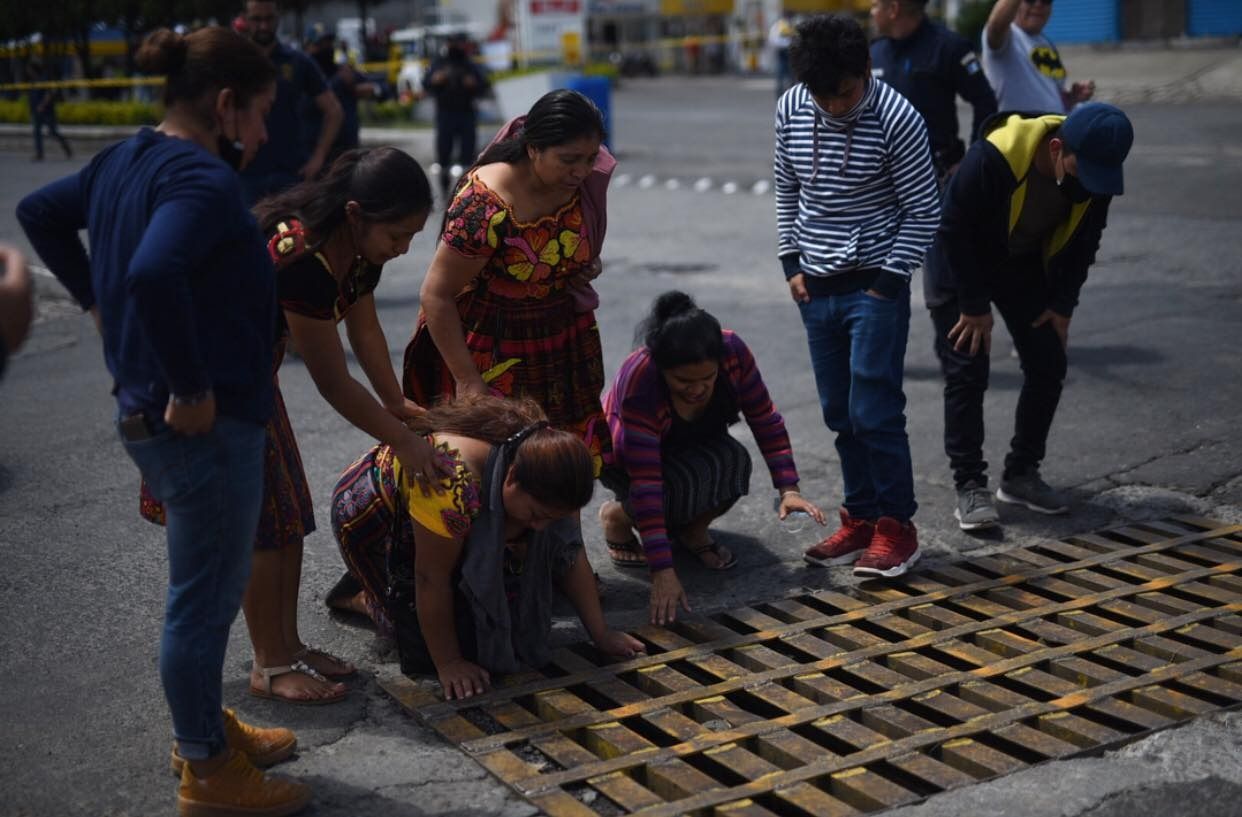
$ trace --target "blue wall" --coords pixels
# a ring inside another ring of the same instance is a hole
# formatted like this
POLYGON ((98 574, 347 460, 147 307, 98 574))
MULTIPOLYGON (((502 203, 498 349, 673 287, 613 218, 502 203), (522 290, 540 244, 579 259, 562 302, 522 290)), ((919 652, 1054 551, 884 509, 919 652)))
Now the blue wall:
POLYGON ((1229 36, 1242 34, 1242 0, 1190 0, 1187 25, 1187 33, 1191 36, 1229 36))
MULTIPOLYGON (((1118 0, 1071 0, 1067 2, 1058 2, 1054 4, 1051 18, 1043 33, 1056 44, 1077 43, 1112 42, 1120 40, 1120 13, 1118 0)), ((1218 0, 1217 4, 1242 6, 1242 0, 1218 0)))

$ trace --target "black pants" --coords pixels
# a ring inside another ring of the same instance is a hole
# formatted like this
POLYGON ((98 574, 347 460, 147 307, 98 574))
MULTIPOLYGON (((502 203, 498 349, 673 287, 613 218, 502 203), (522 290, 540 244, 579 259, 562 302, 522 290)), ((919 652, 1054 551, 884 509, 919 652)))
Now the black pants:
MULTIPOLYGON (((1045 455, 1047 438, 1062 390, 1067 368, 1067 356, 1050 321, 1035 329, 1031 325, 1044 310, 1048 300, 1048 286, 1039 258, 1015 259, 1010 267, 992 278, 992 299, 1011 335, 1020 360, 1023 382, 1017 405, 1014 434, 1005 461, 1003 479, 1037 470, 1045 455)), ((946 335, 960 317, 957 300, 930 308, 935 331, 935 349, 945 382, 944 393, 945 447, 958 489, 970 482, 986 483, 987 463, 983 456, 984 429, 983 402, 989 379, 989 356, 981 350, 976 356, 954 350, 946 335)))
POLYGON ((451 180, 450 167, 455 160, 464 167, 468 167, 474 162, 477 145, 477 114, 473 111, 439 111, 436 118, 436 138, 437 160, 440 165, 440 182, 442 192, 447 192, 451 180), (457 149, 454 154, 455 145, 457 149))

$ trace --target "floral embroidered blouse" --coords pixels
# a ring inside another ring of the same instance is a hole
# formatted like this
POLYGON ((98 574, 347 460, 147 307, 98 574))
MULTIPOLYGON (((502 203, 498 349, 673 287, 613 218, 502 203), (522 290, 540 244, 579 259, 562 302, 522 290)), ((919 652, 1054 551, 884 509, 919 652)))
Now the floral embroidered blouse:
POLYGON ((588 265, 592 256, 591 237, 584 221, 579 192, 553 214, 528 223, 515 220, 508 203, 473 173, 450 204, 441 241, 466 258, 490 258, 480 277, 490 293, 515 300, 540 299, 564 289, 570 281, 588 265))
POLYGON ((448 538, 464 538, 469 531, 473 520, 482 507, 478 483, 463 462, 458 451, 449 447, 447 443, 435 442, 433 438, 436 460, 442 471, 447 467, 451 469, 451 476, 442 477, 439 483, 444 493, 431 492, 430 496, 424 496, 421 489, 387 446, 381 446, 374 465, 382 472, 390 467, 393 481, 385 486, 386 480, 380 481, 386 494, 395 485, 397 496, 385 496, 391 507, 404 506, 411 518, 435 534, 448 538))
POLYGON ((277 292, 281 308, 280 321, 281 335, 286 329, 284 310, 315 319, 339 322, 359 299, 375 290, 380 280, 382 267, 357 259, 343 281, 338 282, 324 254, 308 246, 306 229, 299 220, 291 218, 279 223, 269 238, 268 249, 277 269, 277 292))

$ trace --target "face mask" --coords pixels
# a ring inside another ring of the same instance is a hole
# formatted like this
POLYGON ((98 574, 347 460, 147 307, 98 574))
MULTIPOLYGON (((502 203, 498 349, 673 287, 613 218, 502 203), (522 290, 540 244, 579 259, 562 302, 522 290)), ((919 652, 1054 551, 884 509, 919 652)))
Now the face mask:
POLYGON ((1064 197, 1074 204, 1082 203, 1087 201, 1093 196, 1081 183, 1077 177, 1069 174, 1066 174, 1057 181, 1058 188, 1064 197))
POLYGON ((447 50, 447 55, 450 60, 459 61, 465 59, 466 53, 463 48, 456 46, 450 46, 447 50))
POLYGON ((336 69, 336 65, 333 52, 329 50, 315 54, 315 60, 318 65, 325 76, 333 74, 336 69))
POLYGON ((231 139, 225 135, 223 123, 221 121, 220 131, 217 137, 217 148, 219 157, 236 172, 240 172, 244 159, 245 145, 239 137, 231 139))

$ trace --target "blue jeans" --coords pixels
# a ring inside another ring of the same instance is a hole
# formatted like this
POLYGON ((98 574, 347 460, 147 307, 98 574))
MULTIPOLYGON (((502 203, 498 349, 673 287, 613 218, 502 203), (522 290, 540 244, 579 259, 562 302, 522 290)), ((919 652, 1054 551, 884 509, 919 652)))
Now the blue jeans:
POLYGON ((910 319, 909 290, 904 288, 895 300, 884 300, 859 291, 844 294, 815 297, 799 307, 808 338, 810 354, 825 425, 837 434, 836 446, 841 464, 845 492, 844 507, 852 517, 874 520, 884 515, 905 523, 913 517, 917 507, 914 497, 912 464, 904 417, 903 369, 910 319))
POLYGON ((250 570, 254 538, 261 505, 265 432, 263 426, 218 415, 210 433, 192 437, 176 434, 160 421, 152 438, 136 442, 122 439, 127 452, 141 472, 152 492, 165 506, 169 569, 169 585, 160 654, 160 673, 180 752, 188 760, 203 760, 226 749, 222 713, 222 670, 230 628, 238 612, 250 570))

